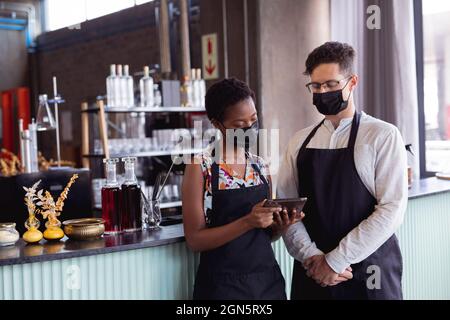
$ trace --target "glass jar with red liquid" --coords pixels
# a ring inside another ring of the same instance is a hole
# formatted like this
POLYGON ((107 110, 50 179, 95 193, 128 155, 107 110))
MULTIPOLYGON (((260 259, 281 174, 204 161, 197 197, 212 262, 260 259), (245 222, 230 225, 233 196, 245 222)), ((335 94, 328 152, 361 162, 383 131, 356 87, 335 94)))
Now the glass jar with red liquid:
POLYGON ((120 203, 121 193, 118 182, 117 183, 116 167, 119 159, 104 159, 105 166, 106 182, 101 191, 102 207, 102 217, 105 221, 105 234, 116 234, 121 232, 121 215, 120 213, 121 207, 120 203))
POLYGON ((121 229, 126 232, 132 232, 142 230, 142 218, 141 195, 141 189, 136 178, 135 171, 135 164, 137 159, 134 157, 126 157, 121 159, 124 163, 125 173, 125 180, 121 187, 121 213, 122 211, 121 229))

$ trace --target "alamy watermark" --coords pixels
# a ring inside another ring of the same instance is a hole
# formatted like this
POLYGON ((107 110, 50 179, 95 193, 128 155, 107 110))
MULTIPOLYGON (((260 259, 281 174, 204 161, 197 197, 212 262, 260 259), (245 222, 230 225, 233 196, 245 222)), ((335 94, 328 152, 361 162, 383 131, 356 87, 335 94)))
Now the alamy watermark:
POLYGON ((366 281, 366 285, 369 290, 380 290, 381 288, 381 269, 379 266, 375 265, 371 265, 367 267, 367 274, 370 274, 366 281))
POLYGON ((70 265, 66 270, 66 276, 65 280, 66 288, 69 290, 80 290, 81 288, 81 270, 79 266, 77 265, 70 265))
POLYGON ((377 5, 371 5, 367 8, 366 12, 369 16, 366 21, 366 25, 369 30, 380 30, 381 28, 381 8, 377 5))

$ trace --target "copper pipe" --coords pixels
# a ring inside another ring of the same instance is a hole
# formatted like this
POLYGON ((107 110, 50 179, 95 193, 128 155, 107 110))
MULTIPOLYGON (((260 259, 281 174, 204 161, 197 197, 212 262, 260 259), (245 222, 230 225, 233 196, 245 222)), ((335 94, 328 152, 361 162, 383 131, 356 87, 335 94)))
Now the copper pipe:
POLYGON ((182 66, 182 77, 190 76, 191 69, 190 56, 189 28, 189 22, 188 7, 187 0, 179 0, 180 14, 180 24, 181 44, 182 66))
POLYGON ((223 50, 224 70, 224 77, 227 78, 229 77, 229 73, 228 52, 228 22, 227 9, 226 0, 222 0, 222 18, 223 38, 223 50))
POLYGON ((168 75, 172 72, 171 64, 170 41, 169 19, 168 6, 167 0, 160 0, 160 11, 159 28, 160 48, 161 70, 162 75, 168 75))
MULTIPOLYGON (((88 113, 86 112, 82 112, 81 115, 81 134, 82 138, 81 145, 81 151, 82 155, 84 155, 82 159, 82 164, 83 168, 88 168, 90 167, 90 163, 89 159, 84 156, 89 154, 89 122, 88 113)), ((88 109, 88 103, 84 102, 81 105, 81 110, 84 111, 88 109)))

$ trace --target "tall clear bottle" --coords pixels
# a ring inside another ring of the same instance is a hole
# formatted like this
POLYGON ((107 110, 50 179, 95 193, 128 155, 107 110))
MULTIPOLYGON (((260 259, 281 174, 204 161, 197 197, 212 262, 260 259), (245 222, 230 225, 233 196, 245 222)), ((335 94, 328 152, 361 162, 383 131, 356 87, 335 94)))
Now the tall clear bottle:
POLYGON ((108 76, 106 80, 107 96, 107 105, 110 107, 114 107, 116 102, 115 93, 116 70, 116 65, 112 64, 111 66, 110 64, 110 75, 108 76))
POLYGON ((125 106, 129 108, 134 107, 135 103, 134 102, 134 86, 133 79, 130 75, 129 70, 129 65, 125 65, 124 68, 124 74, 125 90, 125 94, 124 101, 126 102, 125 106))
POLYGON ((31 151, 30 149, 31 168, 31 172, 39 172, 38 151, 37 129, 37 125, 34 118, 33 118, 31 123, 29 125, 30 139, 31 139, 30 143, 31 151))
POLYGON ((121 217, 120 206, 121 208, 120 200, 121 192, 117 180, 117 176, 116 174, 118 159, 104 159, 103 161, 105 164, 106 184, 102 188, 101 192, 102 204, 102 217, 105 221, 105 234, 116 234, 121 232, 121 217))
POLYGON ((200 105, 200 84, 199 79, 197 79, 196 69, 191 69, 191 78, 193 90, 192 98, 192 102, 194 107, 199 107, 200 105))
POLYGON ((122 209, 122 223, 121 228, 126 232, 130 232, 137 231, 142 229, 142 222, 141 199, 141 190, 135 175, 135 169, 136 157, 126 157, 121 160, 124 162, 125 172, 125 180, 121 187, 122 209))
POLYGON ((198 68, 197 71, 197 81, 199 82, 199 86, 200 90, 199 89, 200 94, 199 101, 200 104, 198 105, 201 107, 205 107, 206 86, 205 80, 203 79, 202 78, 202 73, 200 68, 198 68))
POLYGON ((141 78, 140 83, 140 89, 141 107, 154 107, 155 105, 154 92, 154 82, 152 77, 150 76, 149 71, 149 67, 145 65, 144 70, 144 76, 141 78))
POLYGON ((124 97, 125 85, 123 77, 123 66, 119 64, 118 66, 117 64, 117 75, 114 82, 114 86, 115 106, 118 107, 124 107, 126 103, 125 104, 124 97))

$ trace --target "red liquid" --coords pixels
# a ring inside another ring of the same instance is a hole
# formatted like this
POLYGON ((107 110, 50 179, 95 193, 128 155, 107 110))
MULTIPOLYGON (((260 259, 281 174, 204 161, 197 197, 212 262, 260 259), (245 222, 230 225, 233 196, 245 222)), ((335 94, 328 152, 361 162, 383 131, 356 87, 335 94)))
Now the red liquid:
POLYGON ((105 234, 113 234, 121 232, 120 226, 121 228, 120 209, 120 191, 119 187, 115 187, 111 188, 102 188, 102 217, 105 221, 105 234))
POLYGON ((133 231, 142 230, 141 194, 140 186, 136 185, 127 185, 123 184, 122 187, 122 221, 121 226, 122 230, 129 232, 133 231))

